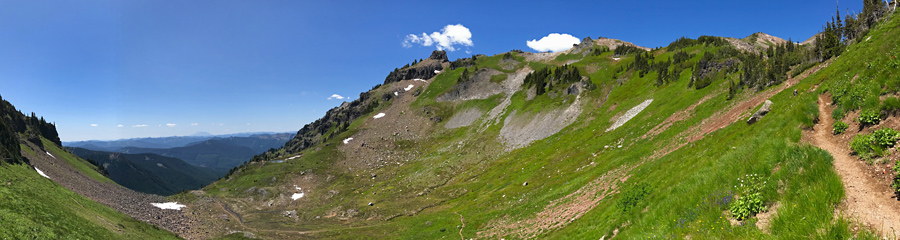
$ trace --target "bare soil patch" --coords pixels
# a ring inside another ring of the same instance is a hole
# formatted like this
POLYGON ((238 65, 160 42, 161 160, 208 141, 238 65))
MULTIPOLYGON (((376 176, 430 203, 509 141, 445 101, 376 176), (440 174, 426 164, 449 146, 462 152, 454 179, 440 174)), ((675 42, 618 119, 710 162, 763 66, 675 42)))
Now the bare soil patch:
MULTIPOLYGON (((826 62, 808 70, 794 78, 789 75, 787 81, 778 86, 756 94, 749 98, 738 102, 735 102, 727 112, 721 112, 714 114, 706 119, 702 120, 700 124, 681 133, 676 137, 676 141, 656 151, 651 157, 653 159, 659 158, 679 149, 684 146, 704 138, 708 134, 725 127, 739 120, 746 120, 752 113, 753 108, 760 105, 766 100, 788 88, 790 88, 801 80, 818 71, 830 65, 831 61, 826 62)), ((779 104, 787 104, 775 102, 776 110, 779 104)))
POLYGON ((590 182, 578 190, 564 197, 551 201, 542 211, 527 219, 516 220, 506 217, 490 221, 485 228, 477 233, 479 238, 495 239, 507 236, 524 239, 534 238, 543 233, 562 228, 581 217, 585 213, 593 209, 603 199, 618 192, 618 184, 625 182, 629 177, 628 173, 637 166, 630 167, 624 166, 607 173, 590 182))

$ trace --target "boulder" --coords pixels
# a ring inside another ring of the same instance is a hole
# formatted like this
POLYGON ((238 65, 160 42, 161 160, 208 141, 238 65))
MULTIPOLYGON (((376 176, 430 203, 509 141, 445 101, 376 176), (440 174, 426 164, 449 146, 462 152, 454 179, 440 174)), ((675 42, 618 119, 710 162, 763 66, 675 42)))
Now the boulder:
POLYGON ((748 119, 747 122, 748 124, 752 124, 758 121, 770 111, 773 104, 770 100, 766 100, 763 104, 761 108, 748 119))

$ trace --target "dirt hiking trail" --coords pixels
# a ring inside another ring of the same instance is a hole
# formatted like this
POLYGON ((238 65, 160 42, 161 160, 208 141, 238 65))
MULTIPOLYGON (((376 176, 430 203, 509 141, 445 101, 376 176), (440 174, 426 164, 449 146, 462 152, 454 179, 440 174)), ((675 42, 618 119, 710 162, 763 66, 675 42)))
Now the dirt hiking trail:
POLYGON ((900 203, 897 199, 892 198, 893 194, 888 187, 878 183, 866 173, 863 162, 850 155, 849 146, 844 146, 834 141, 831 131, 833 120, 825 107, 831 100, 820 94, 818 101, 818 107, 821 121, 815 125, 812 132, 807 131, 804 133, 813 145, 829 152, 834 158, 834 168, 841 178, 845 189, 846 195, 840 207, 846 216, 877 231, 886 238, 893 239, 900 237, 900 203))

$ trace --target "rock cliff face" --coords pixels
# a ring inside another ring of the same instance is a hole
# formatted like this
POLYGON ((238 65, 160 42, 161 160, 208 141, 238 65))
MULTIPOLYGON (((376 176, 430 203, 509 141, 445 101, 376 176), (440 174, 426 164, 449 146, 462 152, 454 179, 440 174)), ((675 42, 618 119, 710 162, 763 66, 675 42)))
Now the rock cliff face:
MULTIPOLYGON (((333 108, 326 112, 325 116, 311 123, 306 125, 298 131, 294 138, 285 144, 285 148, 288 153, 295 153, 322 142, 326 139, 322 138, 332 127, 336 127, 336 132, 343 132, 349 125, 349 124, 361 116, 369 113, 380 104, 379 97, 373 97, 371 91, 360 94, 358 99, 348 103, 345 103, 338 107, 333 108)), ((385 102, 390 100, 389 97, 385 102)))
POLYGON ((437 74, 436 71, 442 71, 443 69, 442 63, 449 62, 446 51, 440 50, 435 50, 428 59, 426 59, 412 66, 394 70, 385 78, 384 84, 387 84, 403 80, 416 79, 429 79, 433 77, 437 74))

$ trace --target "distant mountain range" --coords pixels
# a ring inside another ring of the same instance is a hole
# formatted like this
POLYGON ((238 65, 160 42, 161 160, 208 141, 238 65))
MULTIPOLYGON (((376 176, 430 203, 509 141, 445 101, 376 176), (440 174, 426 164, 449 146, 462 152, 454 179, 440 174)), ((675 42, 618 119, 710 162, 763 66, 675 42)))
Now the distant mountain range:
POLYGON ((218 135, 213 135, 206 132, 198 132, 189 136, 180 136, 149 138, 137 138, 114 140, 106 141, 98 140, 78 141, 62 142, 62 145, 69 147, 77 147, 101 151, 111 151, 113 152, 126 147, 149 148, 167 148, 182 147, 215 138, 245 137, 264 136, 270 135, 273 136, 291 135, 291 139, 294 133, 256 132, 241 133, 218 135))
POLYGON ((187 189, 197 189, 210 183, 218 178, 217 174, 211 169, 191 165, 179 159, 146 153, 138 154, 129 154, 114 152, 97 151, 74 147, 67 147, 69 151, 99 167, 107 174, 110 179, 123 186, 141 192, 163 195, 171 195, 187 189))
MULTIPOLYGON (((214 172, 217 178, 225 174, 232 168, 250 160, 253 156, 274 148, 280 148, 288 141, 294 137, 294 133, 241 133, 225 135, 205 136, 201 133, 193 136, 181 136, 157 138, 140 138, 109 141, 92 141, 64 142, 63 144, 69 148, 81 148, 95 151, 124 153, 129 154, 141 154, 148 153, 166 157, 176 158, 194 166, 208 169, 214 172)), ((87 158, 77 153, 80 157, 87 158)))

